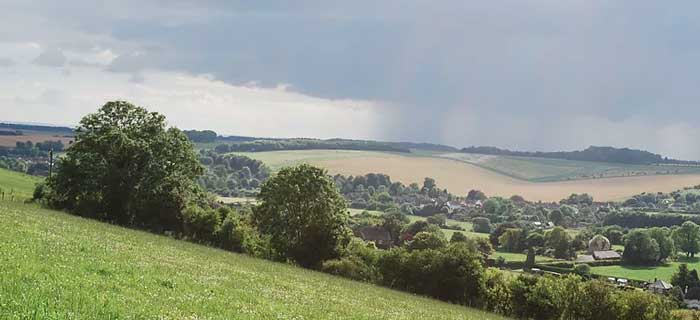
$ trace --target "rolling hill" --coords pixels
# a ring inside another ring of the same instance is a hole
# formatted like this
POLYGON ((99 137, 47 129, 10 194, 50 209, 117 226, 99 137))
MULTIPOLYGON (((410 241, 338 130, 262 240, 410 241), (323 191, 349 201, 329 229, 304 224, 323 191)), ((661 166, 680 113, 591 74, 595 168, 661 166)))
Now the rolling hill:
POLYGON ((447 189, 456 194, 465 194, 472 189, 479 189, 490 195, 509 197, 515 194, 520 195, 531 201, 558 201, 574 193, 590 193, 596 200, 603 201, 621 200, 643 192, 669 192, 687 186, 700 184, 700 167, 675 167, 668 169, 664 166, 647 166, 564 160, 485 155, 445 153, 418 153, 404 154, 384 152, 325 150, 304 150, 299 151, 251 152, 241 154, 263 161, 275 171, 282 167, 304 162, 327 168, 331 174, 360 175, 373 172, 387 174, 395 181, 400 181, 406 184, 414 182, 421 183, 425 177, 435 178, 439 186, 447 189), (601 178, 599 172, 605 172, 601 178))
POLYGON ((484 312, 307 270, 202 246, 165 237, 119 227, 17 202, 0 201, 0 314, 11 319, 119 319, 372 319, 467 319, 492 320, 505 318, 484 312))

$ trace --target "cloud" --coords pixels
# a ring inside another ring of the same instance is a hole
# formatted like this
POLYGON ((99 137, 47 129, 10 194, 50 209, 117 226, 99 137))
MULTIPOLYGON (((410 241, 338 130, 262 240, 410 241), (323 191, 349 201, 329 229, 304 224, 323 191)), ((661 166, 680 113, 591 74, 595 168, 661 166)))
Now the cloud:
MULTIPOLYGON (((700 45, 695 39, 700 29, 700 3, 684 0, 671 6, 660 2, 623 0, 618 2, 531 0, 426 2, 418 0, 392 1, 296 1, 292 4, 276 2, 218 1, 170 1, 166 8, 157 0, 127 0, 107 3, 72 1, 68 3, 11 1, 0 14, 0 50, 20 66, 30 57, 39 56, 36 62, 69 69, 72 80, 85 75, 73 69, 94 69, 106 78, 123 76, 130 85, 159 86, 172 83, 159 75, 182 75, 198 78, 205 74, 211 79, 238 89, 254 82, 253 90, 273 90, 282 83, 297 94, 338 105, 337 101, 364 101, 377 106, 377 127, 348 128, 343 136, 364 136, 370 131, 375 139, 414 140, 448 143, 458 146, 488 144, 524 150, 578 149, 588 144, 632 146, 700 160, 700 147, 692 141, 700 124, 700 92, 696 87, 700 80, 700 45), (672 142, 668 140, 671 134, 679 135, 672 142)), ((324 123, 307 124, 319 130, 300 130, 326 136, 324 123)), ((27 80, 43 81, 42 72, 27 80)), ((103 85, 103 95, 117 90, 103 85)), ((304 124, 303 114, 290 114, 304 124)))
POLYGON ((12 59, 0 57, 0 68, 6 68, 15 65, 15 63, 12 59))
POLYGON ((53 67, 61 67, 65 65, 67 61, 66 57, 60 49, 54 48, 49 48, 43 52, 36 58, 34 59, 34 63, 44 66, 53 67))

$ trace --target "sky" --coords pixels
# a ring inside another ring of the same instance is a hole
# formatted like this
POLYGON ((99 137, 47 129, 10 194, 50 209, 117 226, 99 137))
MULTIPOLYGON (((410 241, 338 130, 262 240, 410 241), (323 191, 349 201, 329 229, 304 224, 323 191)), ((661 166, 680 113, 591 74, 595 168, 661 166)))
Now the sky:
POLYGON ((573 150, 595 145, 639 148, 682 159, 700 160, 700 38, 700 2, 679 0, 670 5, 661 1, 529 0, 477 1, 450 0, 350 1, 186 1, 182 0, 64 1, 27 1, 1 0, 0 5, 0 121, 32 122, 75 125, 84 114, 95 111, 108 100, 126 100, 166 115, 171 125, 184 129, 213 129, 221 134, 284 137, 350 138, 443 143, 455 146, 489 145, 518 150, 573 150))

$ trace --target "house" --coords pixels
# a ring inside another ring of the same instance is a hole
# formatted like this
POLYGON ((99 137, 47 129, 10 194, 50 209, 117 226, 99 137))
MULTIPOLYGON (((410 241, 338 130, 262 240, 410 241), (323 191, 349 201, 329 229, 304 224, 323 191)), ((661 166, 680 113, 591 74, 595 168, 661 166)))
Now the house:
POLYGON ((377 247, 383 249, 388 249, 392 247, 392 239, 390 233, 382 227, 374 226, 368 226, 360 228, 356 231, 356 235, 365 241, 370 241, 374 242, 377 247))
POLYGON ((700 308, 700 300, 698 300, 684 299, 684 303, 686 304, 686 308, 690 309, 699 310, 700 308))
POLYGON ((662 280, 656 279, 654 283, 649 284, 648 289, 649 292, 660 294, 665 294, 670 291, 673 287, 672 285, 662 280))
POLYGON ((606 250, 604 251, 594 251, 592 255, 595 260, 616 260, 621 259, 621 255, 617 252, 612 250, 606 250))

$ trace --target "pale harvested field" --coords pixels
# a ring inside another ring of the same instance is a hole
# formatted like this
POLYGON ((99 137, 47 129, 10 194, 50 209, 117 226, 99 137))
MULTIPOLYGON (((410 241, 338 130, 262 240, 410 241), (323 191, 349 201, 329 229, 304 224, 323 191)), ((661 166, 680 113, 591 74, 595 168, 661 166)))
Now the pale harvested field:
POLYGON ((438 185, 456 194, 465 194, 472 189, 480 189, 490 196, 501 196, 508 197, 515 194, 520 195, 531 201, 557 201, 567 197, 572 193, 589 193, 597 200, 602 201, 620 200, 642 192, 669 192, 688 186, 700 184, 700 174, 669 175, 595 179, 557 182, 530 182, 509 177, 467 163, 446 159, 422 157, 409 157, 391 154, 341 159, 311 159, 307 162, 327 168, 331 174, 359 175, 372 172, 388 174, 395 181, 400 181, 406 184, 414 182, 421 184, 425 177, 435 178, 438 185))
POLYGON ((73 138, 57 136, 50 134, 26 134, 28 135, 12 136, 4 136, 0 135, 0 146, 7 147, 15 147, 17 141, 23 142, 30 141, 34 143, 48 141, 55 141, 59 140, 63 142, 67 147, 69 143, 73 138))

